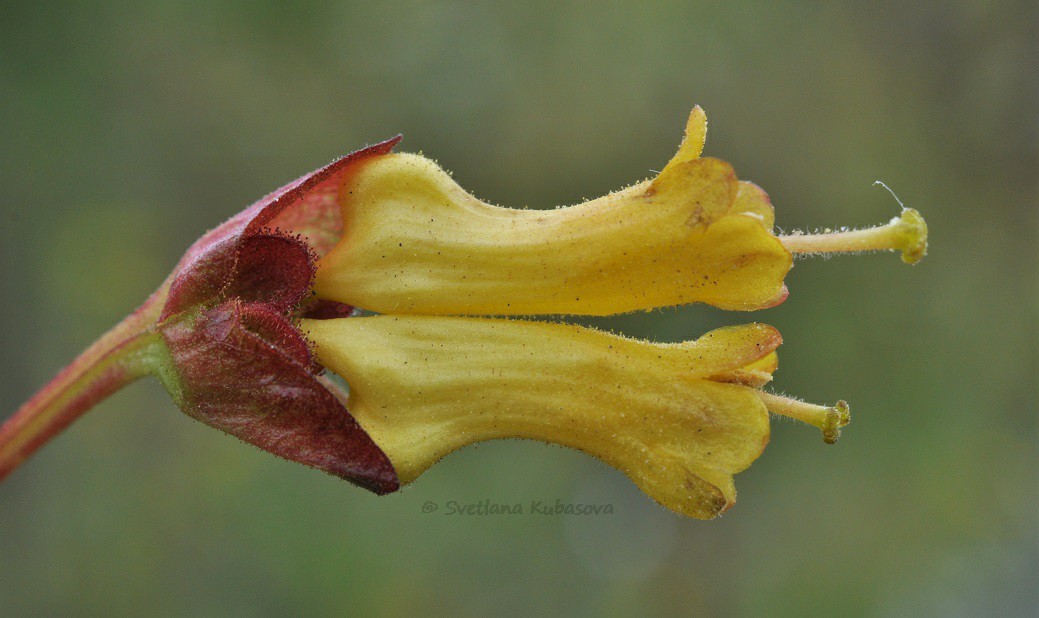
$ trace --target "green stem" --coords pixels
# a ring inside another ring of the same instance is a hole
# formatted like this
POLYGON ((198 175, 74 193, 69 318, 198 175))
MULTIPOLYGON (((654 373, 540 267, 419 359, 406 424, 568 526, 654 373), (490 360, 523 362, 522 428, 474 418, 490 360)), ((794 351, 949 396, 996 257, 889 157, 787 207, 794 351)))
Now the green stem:
POLYGON ((140 308, 109 331, 94 343, 20 408, 0 427, 0 480, 2 480, 34 452, 96 404, 129 383, 156 371, 156 360, 162 354, 160 337, 152 330, 162 306, 165 295, 161 289, 140 308))

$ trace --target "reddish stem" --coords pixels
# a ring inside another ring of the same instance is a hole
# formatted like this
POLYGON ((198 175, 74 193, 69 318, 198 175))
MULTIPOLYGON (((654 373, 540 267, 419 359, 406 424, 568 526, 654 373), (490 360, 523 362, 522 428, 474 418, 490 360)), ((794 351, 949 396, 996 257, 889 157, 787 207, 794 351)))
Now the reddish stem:
POLYGON ((2 480, 34 452, 96 404, 130 382, 155 371, 157 355, 162 355, 160 339, 152 330, 164 301, 165 289, 161 289, 141 307, 101 337, 15 412, 0 428, 0 480, 2 480))

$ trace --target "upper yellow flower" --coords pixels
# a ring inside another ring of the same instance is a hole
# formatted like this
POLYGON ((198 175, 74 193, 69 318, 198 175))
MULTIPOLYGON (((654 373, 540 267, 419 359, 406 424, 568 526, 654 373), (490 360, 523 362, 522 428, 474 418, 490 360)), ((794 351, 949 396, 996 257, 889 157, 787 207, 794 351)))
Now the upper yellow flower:
MULTIPOLYGON (((554 210, 520 210, 489 205, 469 195, 432 161, 413 154, 387 154, 362 163, 346 178, 340 201, 344 230, 341 242, 319 262, 315 288, 319 296, 383 313, 499 315, 567 314, 604 315, 698 302, 735 310, 755 310, 781 303, 787 293, 783 281, 792 264, 792 251, 841 250, 839 238, 834 248, 819 248, 810 242, 790 247, 773 233, 774 213, 767 194, 754 184, 739 180, 729 163, 700 156, 706 136, 706 116, 698 106, 691 112, 682 146, 658 176, 595 200, 554 210)), ((922 252, 922 235, 908 235, 889 246, 922 252)))

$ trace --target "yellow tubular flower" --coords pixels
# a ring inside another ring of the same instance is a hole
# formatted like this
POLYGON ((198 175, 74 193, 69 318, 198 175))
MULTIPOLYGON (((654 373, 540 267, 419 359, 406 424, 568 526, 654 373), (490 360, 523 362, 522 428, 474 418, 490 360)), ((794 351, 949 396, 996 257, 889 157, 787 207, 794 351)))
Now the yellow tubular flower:
POLYGON ((521 210, 488 205, 469 194, 435 163, 417 154, 387 154, 359 163, 345 179, 340 201, 344 233, 338 245, 320 261, 314 288, 320 297, 384 313, 518 315, 553 314, 605 315, 698 302, 733 310, 754 310, 776 305, 786 298, 785 278, 795 253, 815 253, 901 250, 906 263, 918 262, 926 252, 926 226, 917 212, 908 208, 887 226, 833 234, 776 236, 773 232, 774 210, 766 193, 751 182, 739 181, 728 162, 700 157, 706 139, 706 114, 697 106, 689 116, 684 140, 676 154, 658 176, 589 202, 553 210, 521 210))
POLYGON ((769 439, 768 413, 758 388, 771 379, 781 338, 773 327, 757 324, 718 329, 693 342, 655 345, 573 325, 513 320, 422 316, 379 316, 303 322, 302 329, 315 344, 320 362, 346 379, 350 386, 348 410, 392 462, 402 484, 408 484, 446 454, 474 442, 502 438, 533 438, 582 450, 625 472, 642 490, 668 508, 685 515, 705 519, 715 517, 735 503, 733 475, 747 468, 761 453, 769 439))
POLYGON ((487 204, 468 194, 432 161, 414 154, 391 154, 368 161, 346 180, 341 205, 345 232, 340 244, 320 261, 315 287, 319 296, 383 313, 528 315, 561 314, 605 315, 702 301, 725 309, 749 310, 772 306, 786 297, 783 280, 792 263, 792 255, 772 232, 773 210, 766 194, 749 182, 738 181, 730 164, 701 156, 706 130, 705 113, 697 106, 690 116, 684 140, 677 154, 657 177, 584 204, 549 211, 508 209, 487 204))

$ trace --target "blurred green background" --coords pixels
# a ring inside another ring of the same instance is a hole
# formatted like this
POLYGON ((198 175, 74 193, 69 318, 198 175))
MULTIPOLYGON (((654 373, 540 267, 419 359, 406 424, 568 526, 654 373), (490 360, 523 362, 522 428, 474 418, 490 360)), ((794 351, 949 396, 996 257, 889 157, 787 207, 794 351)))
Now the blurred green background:
POLYGON ((1039 167, 1039 23, 1034 2, 663 3, 314 3, 246 2, 53 3, 5 2, 0 21, 0 370, 0 417, 10 413, 86 345, 143 300, 198 235, 283 182, 365 144, 403 132, 402 150, 426 152, 478 196, 504 205, 544 207, 591 198, 645 177, 674 153, 690 106, 701 103, 712 122, 707 150, 770 191, 782 229, 877 224, 897 214, 897 204, 872 181, 882 179, 931 224, 931 255, 914 268, 887 254, 798 262, 788 279, 792 295, 781 307, 750 315, 692 306, 591 322, 662 342, 696 337, 709 328, 756 319, 776 325, 785 336, 776 388, 820 402, 849 399, 855 417, 838 446, 825 446, 816 430, 777 420, 770 446, 754 466, 737 477, 739 504, 716 522, 683 521, 639 493, 622 475, 579 453, 531 442, 486 443, 454 454, 400 494, 381 498, 246 446, 181 415, 155 381, 134 384, 85 417, 0 485, 0 615, 399 615, 540 614, 613 615, 666 612, 694 615, 1034 615, 1037 603, 1037 171, 1039 167), (614 516, 444 516, 445 503, 556 501, 614 504, 614 516))

